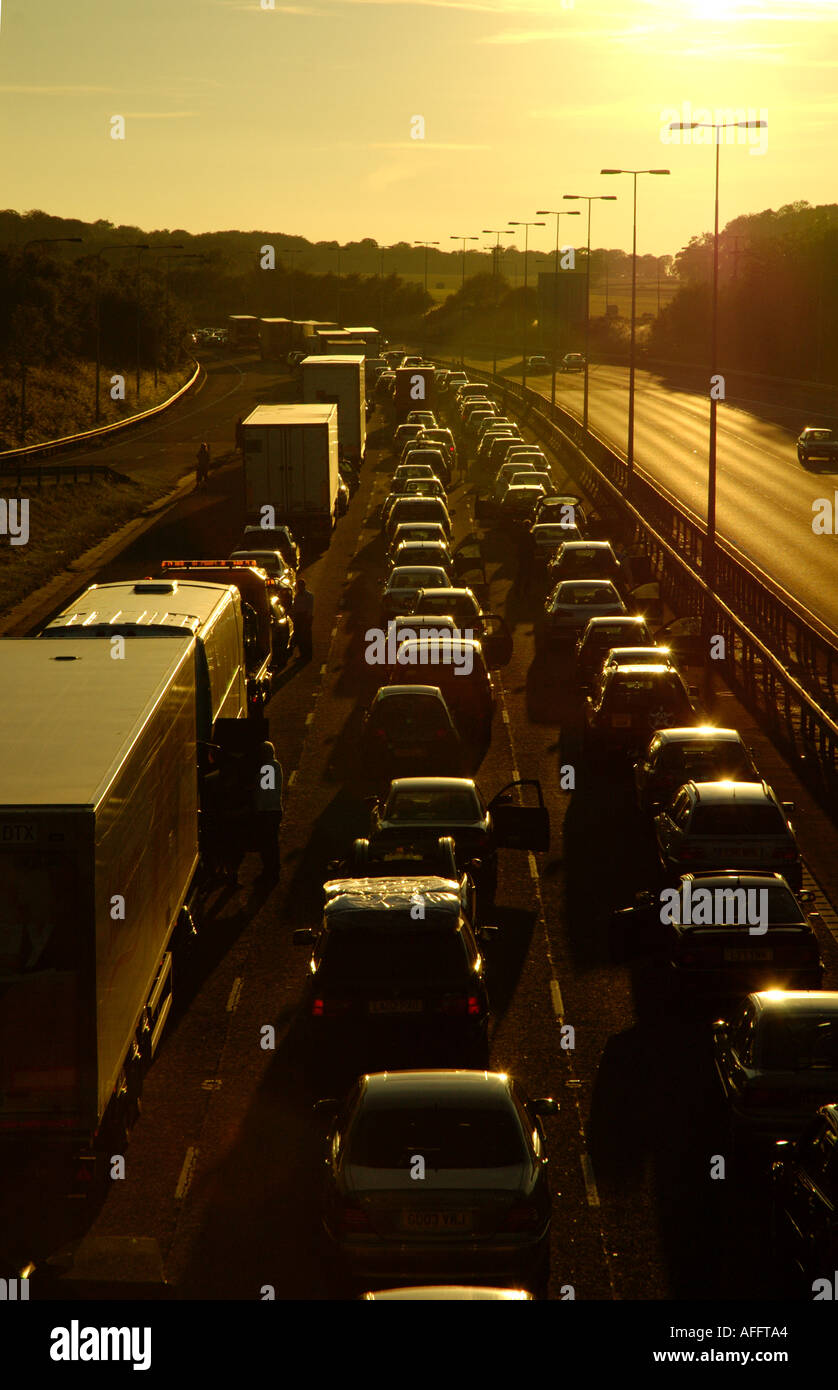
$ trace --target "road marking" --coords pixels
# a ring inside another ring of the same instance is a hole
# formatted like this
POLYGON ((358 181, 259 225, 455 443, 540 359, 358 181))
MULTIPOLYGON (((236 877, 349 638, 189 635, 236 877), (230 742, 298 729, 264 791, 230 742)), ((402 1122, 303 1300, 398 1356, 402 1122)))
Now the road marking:
POLYGON ((551 1000, 555 1017, 561 1023, 564 1017, 564 1006, 559 982, 556 978, 550 980, 550 990, 551 1000))
POLYGON ((238 977, 234 980, 226 1006, 226 1012, 232 1012, 237 1008, 241 994, 243 983, 243 977, 238 977))
POLYGON ((186 1153, 174 1195, 176 1200, 182 1199, 186 1194, 191 1184, 195 1169, 199 1150, 195 1146, 190 1146, 186 1153))
POLYGON ((539 879, 539 875, 537 863, 534 855, 532 851, 528 851, 528 860, 531 876, 538 884, 539 879))
POLYGON ((297 775, 297 769, 294 769, 290 774, 288 780, 288 785, 290 789, 296 779, 297 775))
POLYGON ((327 671, 327 664, 323 663, 320 668, 320 674, 321 678, 324 677, 327 671))
POLYGON ((586 1189, 588 1205, 591 1207, 600 1207, 600 1201, 591 1160, 587 1152, 583 1152, 580 1156, 580 1160, 586 1189))
POLYGON ((202 1089, 206 1091, 213 1091, 220 1090, 223 1082, 217 1078, 207 1078, 202 1083, 202 1089))
POLYGON ((508 725, 510 724, 510 718, 507 710, 504 703, 504 705, 501 710, 503 722, 508 725))
POLYGON ((314 719, 314 711, 310 711, 306 718, 305 722, 306 726, 310 726, 314 719))

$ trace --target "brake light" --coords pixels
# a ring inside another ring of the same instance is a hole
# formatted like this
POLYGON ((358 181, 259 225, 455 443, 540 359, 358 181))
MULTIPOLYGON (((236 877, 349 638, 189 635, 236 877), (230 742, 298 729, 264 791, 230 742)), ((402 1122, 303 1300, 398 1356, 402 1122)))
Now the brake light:
POLYGON ((345 1013, 352 1008, 352 999, 330 998, 314 998, 311 1011, 312 1017, 332 1017, 345 1013))
POLYGON ((370 1221, 364 1209, 357 1205, 345 1205, 340 1214, 340 1228, 343 1234, 348 1235, 363 1233, 371 1233, 373 1229, 370 1221))
POLYGON ((438 740, 442 740, 446 738, 449 732, 444 728, 439 728, 436 732, 435 736, 438 740))
POLYGON ((476 996, 470 996, 450 994, 443 996, 438 1007, 440 1012, 450 1016, 480 1016, 480 999, 476 996))
POLYGON ((503 1223, 503 1229, 507 1231, 518 1232, 535 1230, 540 1226, 542 1218, 537 1206, 527 1203, 517 1203, 507 1213, 503 1223))
POLYGON ((794 848, 789 848, 780 852, 778 856, 779 859, 785 861, 796 861, 797 857, 798 857, 797 852, 794 848))

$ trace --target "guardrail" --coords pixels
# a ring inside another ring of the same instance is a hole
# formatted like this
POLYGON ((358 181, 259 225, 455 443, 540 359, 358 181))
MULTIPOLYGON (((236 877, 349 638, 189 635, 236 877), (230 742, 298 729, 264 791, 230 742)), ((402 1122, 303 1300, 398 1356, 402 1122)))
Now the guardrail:
POLYGON ((76 434, 0 452, 0 475, 5 475, 7 463, 34 458, 38 456, 68 450, 87 443, 107 442, 111 436, 157 416, 168 409, 192 389, 197 381, 201 371, 200 363, 193 359, 195 370, 187 382, 173 395, 163 402, 147 410, 115 422, 76 434))
POLYGON ((124 482, 129 481, 126 476, 118 472, 107 465, 94 463, 82 464, 38 464, 21 461, 17 463, 13 461, 8 464, 0 464, 0 483, 4 484, 14 479, 18 490, 22 487, 24 479, 35 478, 37 490, 41 489, 43 481, 50 476, 56 484, 61 481, 77 483, 81 480, 93 481, 94 477, 99 477, 108 482, 124 482))
POLYGON ((838 648, 818 621, 727 543, 717 543, 716 584, 711 591, 702 574, 706 533, 701 521, 636 470, 627 495, 627 461, 590 430, 586 440, 577 419, 530 389, 469 366, 469 375, 490 382, 500 393, 504 410, 514 403, 522 422, 553 450, 598 506, 624 517, 646 555, 664 595, 676 612, 703 616, 704 630, 723 637, 725 654, 716 668, 797 764, 800 771, 833 815, 838 813, 838 724, 834 685, 838 661, 838 648))

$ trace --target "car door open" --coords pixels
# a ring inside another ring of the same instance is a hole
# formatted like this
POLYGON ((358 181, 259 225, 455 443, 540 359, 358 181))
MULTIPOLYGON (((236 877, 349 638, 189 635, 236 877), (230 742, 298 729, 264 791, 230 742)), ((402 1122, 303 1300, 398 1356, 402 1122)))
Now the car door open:
POLYGON ((537 779, 517 779, 503 787, 488 805, 493 822, 495 842, 498 848, 511 848, 535 851, 548 851, 550 846, 550 827, 549 812, 544 802, 541 784, 537 779), (537 806, 513 804, 513 793, 516 788, 532 788, 537 800, 537 806))

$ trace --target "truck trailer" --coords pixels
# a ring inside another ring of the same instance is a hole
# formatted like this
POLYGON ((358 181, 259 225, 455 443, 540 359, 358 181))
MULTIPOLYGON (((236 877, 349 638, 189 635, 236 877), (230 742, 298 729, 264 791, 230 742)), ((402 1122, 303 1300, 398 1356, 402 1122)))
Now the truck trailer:
POLYGON ((286 318, 262 318, 259 322, 259 337, 260 353, 263 360, 277 361, 285 357, 294 345, 292 333, 293 326, 292 321, 286 318))
POLYGON ((303 399, 306 403, 317 404, 335 403, 338 408, 338 441, 343 455, 353 464, 359 467, 364 458, 366 447, 366 387, 363 355, 325 355, 306 357, 301 364, 303 399))
POLYGON ((402 423, 410 412, 418 410, 435 410, 435 367, 397 367, 395 374, 394 406, 396 423, 402 423))
POLYGON ((365 356, 373 357, 378 355, 382 342, 382 334, 379 329, 369 326, 347 326, 345 331, 355 339, 361 340, 365 346, 365 356))
POLYGON ((258 349, 260 345, 259 320, 255 315, 232 315, 228 317, 227 332, 227 346, 234 351, 241 351, 258 349))
POLYGON ((336 522, 339 485, 339 463, 338 408, 335 404, 258 405, 244 421, 244 476, 246 521, 258 523, 268 506, 276 523, 289 525, 295 534, 317 543, 327 543, 336 522))
POLYGON ((4 639, 0 656, 0 882, 0 1137, 8 1140, 63 1140, 75 1150, 101 1144, 107 1154, 119 1151, 138 1105, 143 1076, 157 1049, 172 1002, 173 965, 192 937, 199 872, 195 639, 186 631, 175 638, 136 642, 126 660, 113 659, 110 643, 4 639))

